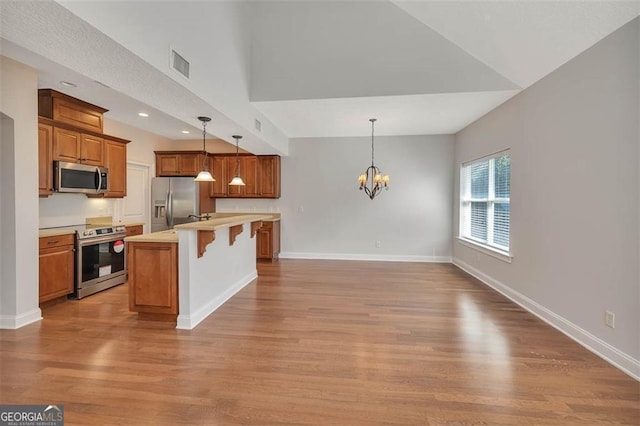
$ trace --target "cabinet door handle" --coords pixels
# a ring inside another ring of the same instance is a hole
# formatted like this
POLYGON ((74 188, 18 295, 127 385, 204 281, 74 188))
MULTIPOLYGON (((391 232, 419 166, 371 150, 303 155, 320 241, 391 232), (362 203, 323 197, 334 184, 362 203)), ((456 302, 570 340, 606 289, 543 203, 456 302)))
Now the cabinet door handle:
POLYGON ((59 240, 51 240, 53 241, 48 241, 48 243, 46 244, 50 245, 59 243, 59 240))

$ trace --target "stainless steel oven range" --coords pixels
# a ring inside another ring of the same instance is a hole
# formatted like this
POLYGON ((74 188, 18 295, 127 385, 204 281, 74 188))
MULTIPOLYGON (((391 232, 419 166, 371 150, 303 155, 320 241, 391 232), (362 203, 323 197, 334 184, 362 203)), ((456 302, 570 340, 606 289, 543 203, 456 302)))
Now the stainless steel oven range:
POLYGON ((124 226, 108 226, 106 227, 86 228, 77 230, 77 267, 74 297, 78 299, 126 282, 127 278, 124 237, 126 233, 124 226))

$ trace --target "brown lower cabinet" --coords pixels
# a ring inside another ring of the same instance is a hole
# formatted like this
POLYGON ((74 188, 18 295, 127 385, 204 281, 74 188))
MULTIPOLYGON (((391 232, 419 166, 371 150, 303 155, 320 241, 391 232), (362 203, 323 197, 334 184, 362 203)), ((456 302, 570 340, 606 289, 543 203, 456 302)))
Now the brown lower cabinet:
POLYGON ((257 233, 256 246, 257 260, 275 261, 278 260, 280 249, 280 221, 265 221, 257 233))
POLYGON ((129 291, 129 303, 130 311, 138 312, 139 318, 156 320, 175 321, 178 313, 178 251, 176 243, 146 242, 127 242, 127 260, 129 291))
POLYGON ((143 225, 128 225, 126 226, 125 227, 126 233, 126 237, 139 235, 143 234, 143 225))
POLYGON ((39 239, 39 303, 46 302, 73 293, 74 289, 74 234, 68 235, 44 237, 39 239))

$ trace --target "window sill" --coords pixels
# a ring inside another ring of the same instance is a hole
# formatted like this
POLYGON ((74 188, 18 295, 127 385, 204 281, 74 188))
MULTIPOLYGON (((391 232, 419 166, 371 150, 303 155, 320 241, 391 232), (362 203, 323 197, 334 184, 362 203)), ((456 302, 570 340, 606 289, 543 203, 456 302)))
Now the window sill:
POLYGON ((465 246, 469 247, 478 251, 507 263, 511 263, 513 258, 510 254, 505 253, 498 250, 481 244, 471 240, 460 237, 456 237, 459 243, 465 246))

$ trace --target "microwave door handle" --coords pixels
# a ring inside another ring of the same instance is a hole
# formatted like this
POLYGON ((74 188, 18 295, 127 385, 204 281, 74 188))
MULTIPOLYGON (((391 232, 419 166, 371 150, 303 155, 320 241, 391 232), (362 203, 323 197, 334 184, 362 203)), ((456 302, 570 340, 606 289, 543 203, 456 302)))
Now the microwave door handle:
POLYGON ((96 192, 99 192, 102 186, 102 175, 99 167, 96 167, 96 173, 98 177, 98 183, 97 185, 96 192))

